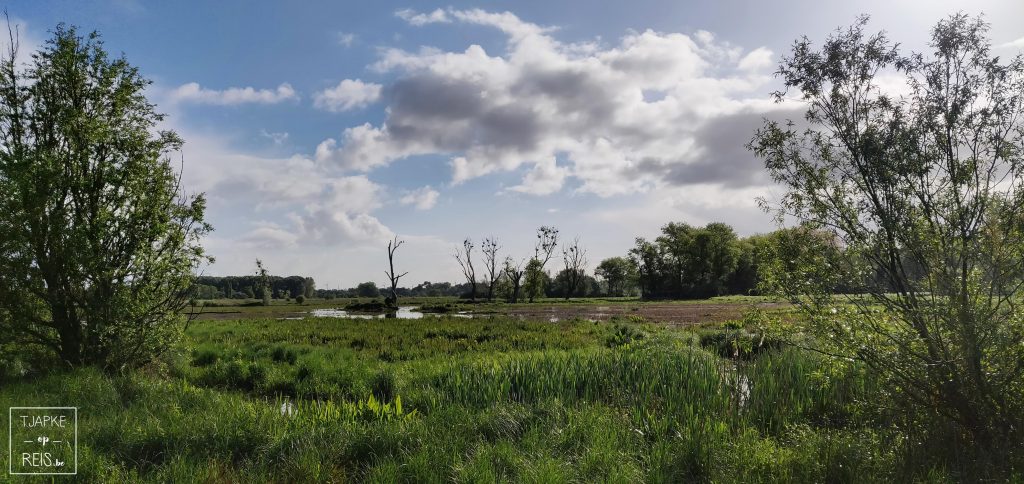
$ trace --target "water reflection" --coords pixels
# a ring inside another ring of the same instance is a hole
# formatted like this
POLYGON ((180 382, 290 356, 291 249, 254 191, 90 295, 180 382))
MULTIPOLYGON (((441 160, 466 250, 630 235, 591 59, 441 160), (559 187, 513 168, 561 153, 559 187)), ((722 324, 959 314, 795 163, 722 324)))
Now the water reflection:
MULTIPOLYGON (((382 313, 366 313, 350 311, 343 309, 315 309, 310 312, 311 317, 338 318, 377 319, 422 319, 426 316, 464 318, 490 318, 502 314, 492 313, 474 313, 470 311, 460 311, 453 313, 426 313, 414 310, 417 306, 400 306, 397 311, 382 313)), ((564 319, 551 313, 532 314, 527 313, 523 314, 507 314, 521 320, 534 319, 545 319, 553 323, 560 321, 564 319)), ((596 318, 591 315, 585 315, 576 317, 591 322, 596 318)), ((598 313, 597 316, 607 316, 603 313, 598 313)), ((280 318, 284 319, 303 319, 301 318, 280 318)))
POLYGON ((310 314, 314 317, 344 318, 373 319, 422 319, 425 313, 418 311, 413 311, 414 306, 400 306, 397 311, 376 314, 374 313, 366 313, 352 312, 342 309, 313 309, 310 314))

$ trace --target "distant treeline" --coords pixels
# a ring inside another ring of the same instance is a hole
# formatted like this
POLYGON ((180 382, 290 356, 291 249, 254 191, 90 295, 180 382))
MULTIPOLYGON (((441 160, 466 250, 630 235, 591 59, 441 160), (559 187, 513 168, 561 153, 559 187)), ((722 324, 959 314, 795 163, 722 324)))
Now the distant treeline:
POLYGON ((782 231, 739 238, 731 227, 724 223, 710 223, 703 227, 694 227, 684 223, 670 223, 661 228, 661 235, 652 240, 637 237, 635 245, 629 252, 628 259, 636 278, 625 284, 635 283, 644 299, 678 299, 703 298, 724 295, 744 295, 757 293, 760 279, 759 268, 775 251, 769 250, 778 245, 782 231))
MULTIPOLYGON (((199 276, 196 281, 196 297, 200 299, 235 298, 263 298, 263 288, 258 275, 247 275, 245 276, 199 276)), ((271 298, 276 299, 294 298, 301 295, 308 298, 316 295, 315 281, 312 277, 294 276, 283 277, 279 276, 270 276, 271 298)))
MULTIPOLYGON (((634 246, 623 256, 603 259, 591 273, 584 273, 572 294, 568 294, 572 275, 568 269, 541 272, 537 296, 553 297, 640 296, 645 299, 690 299, 729 295, 756 295, 765 277, 789 277, 804 270, 800 261, 808 256, 821 257, 841 250, 822 233, 802 228, 789 228, 742 238, 726 223, 710 223, 700 228, 682 223, 670 223, 661 228, 661 234, 653 239, 637 238, 634 246)), ((382 289, 374 282, 365 282, 348 289, 316 289, 314 278, 298 276, 270 276, 271 297, 275 299, 294 298, 298 296, 324 298, 383 297, 382 289)), ((257 275, 219 277, 203 276, 197 279, 197 297, 202 299, 225 298, 262 298, 260 279, 257 275)), ((396 291, 399 297, 454 297, 469 298, 474 292, 469 282, 459 283, 425 281, 413 287, 399 287, 396 291)), ((511 300, 512 290, 507 273, 503 272, 495 282, 494 294, 498 298, 511 300)), ((477 293, 486 293, 486 282, 476 282, 477 293)), ((842 292, 855 290, 838 284, 832 289, 842 292)))

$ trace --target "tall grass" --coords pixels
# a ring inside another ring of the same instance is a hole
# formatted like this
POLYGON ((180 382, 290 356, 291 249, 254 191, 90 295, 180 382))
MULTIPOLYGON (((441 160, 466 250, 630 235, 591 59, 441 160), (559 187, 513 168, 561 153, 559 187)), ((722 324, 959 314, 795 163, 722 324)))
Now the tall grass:
POLYGON ((847 482, 926 478, 946 475, 924 465, 900 475, 903 443, 871 404, 881 398, 866 372, 855 365, 829 360, 794 349, 769 349, 745 359, 722 358, 715 346, 700 348, 701 335, 630 323, 528 323, 498 318, 486 322, 442 319, 419 321, 342 320, 199 322, 189 332, 191 348, 169 363, 168 369, 114 376, 88 370, 17 380, 0 388, 0 406, 71 405, 80 406, 80 478, 96 482, 398 482, 735 482, 790 481, 847 482))

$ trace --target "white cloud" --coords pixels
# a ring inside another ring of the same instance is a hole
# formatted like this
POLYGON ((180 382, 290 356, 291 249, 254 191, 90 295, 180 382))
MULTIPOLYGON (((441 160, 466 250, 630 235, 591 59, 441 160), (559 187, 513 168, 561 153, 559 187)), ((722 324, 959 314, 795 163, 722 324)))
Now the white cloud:
POLYGON ((727 185, 766 184, 766 180, 753 175, 764 169, 748 170, 754 162, 734 130, 756 128, 762 117, 779 108, 767 99, 772 53, 763 47, 746 52, 703 31, 692 35, 651 31, 630 32, 611 47, 599 42, 564 43, 552 36, 556 29, 528 23, 509 13, 448 9, 424 14, 405 9, 395 14, 414 25, 455 22, 492 27, 506 34, 506 51, 492 54, 475 43, 458 52, 422 46, 418 51, 383 49, 371 69, 398 78, 388 89, 387 119, 380 125, 365 124, 344 129, 340 137, 325 139, 317 148, 316 161, 348 170, 370 170, 416 154, 449 156, 454 184, 492 173, 516 170, 524 165, 533 167, 514 191, 542 195, 560 191, 569 179, 579 180, 578 191, 608 196, 647 191, 658 186, 703 183, 727 185))
POLYGON ((274 89, 256 89, 252 87, 233 87, 222 90, 203 88, 198 83, 192 82, 178 87, 168 94, 168 101, 175 103, 187 103, 217 105, 224 106, 246 104, 275 104, 286 101, 298 99, 298 95, 289 83, 283 83, 274 89))
POLYGON ((316 93, 314 97, 314 107, 333 112, 340 112, 364 107, 378 100, 381 94, 382 85, 373 83, 366 83, 358 79, 353 80, 345 79, 336 86, 316 93))
MULTIPOLYGON (((19 68, 23 68, 32 63, 32 55, 40 49, 44 47, 44 41, 37 34, 25 21, 17 17, 11 16, 9 20, 10 26, 18 49, 16 53, 15 63, 19 68)), ((0 36, 0 53, 7 55, 11 46, 10 37, 6 34, 0 36)))
POLYGON ((552 157, 544 161, 536 163, 531 171, 528 172, 524 177, 521 184, 510 188, 510 190, 534 195, 548 195, 556 192, 561 189, 568 174, 568 169, 557 166, 555 158, 552 157))
POLYGON ((244 234, 236 240, 248 248, 257 249, 276 249, 291 248, 297 245, 298 237, 295 233, 282 227, 278 224, 267 222, 259 223, 260 226, 244 234))
POLYGON ((429 186, 425 186, 409 192, 400 199, 401 205, 412 205, 418 210, 429 210, 435 206, 440 193, 433 189, 429 186))
POLYGON ((1015 40, 1001 44, 1000 44, 995 47, 999 48, 1013 48, 1024 49, 1024 36, 1015 40))
POLYGON ((248 218, 259 219, 258 227, 235 237, 248 247, 290 247, 315 245, 334 246, 341 244, 357 246, 386 239, 392 232, 372 214, 382 205, 386 190, 363 175, 347 176, 306 156, 297 155, 283 158, 254 156, 231 149, 224 139, 184 129, 178 129, 185 140, 183 184, 190 192, 205 192, 208 200, 208 219, 217 227, 224 224, 233 225, 248 218), (277 225, 263 220, 274 215, 277 225))
POLYGON ((773 55, 772 51, 764 47, 760 47, 748 53, 739 61, 738 68, 744 71, 761 71, 770 68, 774 66, 773 55))
POLYGON ((356 39, 356 35, 352 33, 342 32, 337 33, 337 40, 339 44, 345 47, 351 47, 355 43, 356 39))
POLYGON ((396 16, 415 26, 420 26, 433 23, 448 23, 451 21, 448 17, 445 11, 441 9, 437 9, 430 13, 417 13, 411 9, 402 9, 395 12, 396 16))

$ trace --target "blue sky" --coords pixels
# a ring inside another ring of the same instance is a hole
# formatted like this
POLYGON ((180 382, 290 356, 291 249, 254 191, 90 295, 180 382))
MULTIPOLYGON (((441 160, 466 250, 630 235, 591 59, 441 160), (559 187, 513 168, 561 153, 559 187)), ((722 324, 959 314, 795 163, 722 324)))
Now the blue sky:
POLYGON ((251 273, 257 256, 275 273, 313 275, 321 287, 348 287, 366 279, 383 283, 384 241, 395 234, 407 241, 399 253, 399 263, 410 272, 403 284, 460 278, 451 250, 465 237, 498 236, 505 254, 521 260, 532 252, 533 232, 540 224, 556 225, 565 238, 579 236, 593 266, 602 258, 626 253, 635 236, 653 236, 667 221, 731 223, 741 235, 771 230, 773 221, 756 207, 755 197, 776 194, 759 163, 741 148, 762 118, 799 115, 790 107, 771 104, 768 95, 778 85, 770 72, 800 34, 818 41, 864 12, 872 16, 871 29, 883 29, 908 48, 922 51, 931 25, 956 10, 986 14, 997 53, 1010 55, 1024 50, 1024 1, 834 2, 807 1, 455 2, 180 2, 35 0, 2 2, 19 27, 24 47, 38 46, 59 21, 101 32, 109 50, 122 53, 154 82, 148 94, 186 141, 184 175, 189 190, 207 192, 210 219, 216 230, 205 243, 218 262, 204 269, 207 274, 251 273))

